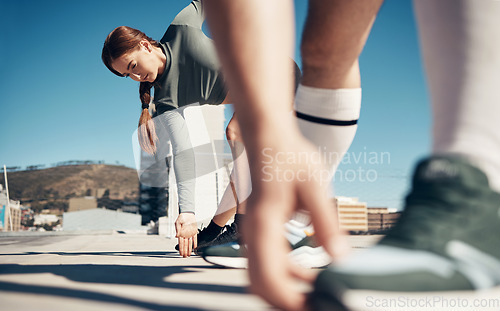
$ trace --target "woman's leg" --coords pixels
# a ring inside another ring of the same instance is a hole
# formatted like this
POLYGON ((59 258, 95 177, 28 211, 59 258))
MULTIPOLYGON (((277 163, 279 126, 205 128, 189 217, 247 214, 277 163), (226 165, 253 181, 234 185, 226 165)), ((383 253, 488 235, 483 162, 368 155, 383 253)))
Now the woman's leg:
POLYGON ((251 189, 251 185, 250 174, 248 165, 248 161, 240 133, 239 126, 234 114, 226 129, 226 136, 232 152, 234 162, 232 171, 230 175, 230 182, 224 193, 213 220, 217 225, 221 226, 225 225, 234 214, 245 214, 246 198, 250 195, 251 189))
POLYGON ((329 177, 332 178, 337 167, 353 141, 357 128, 361 105, 361 84, 358 58, 363 48, 382 1, 378 0, 336 1, 310 0, 309 4, 308 17, 305 25, 301 48, 303 63, 303 76, 296 95, 295 104, 299 127, 303 135, 318 148, 318 152, 325 156, 329 177))
POLYGON ((500 83, 500 42, 500 2, 491 0, 476 1, 472 0, 453 0, 427 1, 413 1, 418 22, 421 46, 428 80, 433 111, 433 154, 457 154, 466 157, 485 172, 493 189, 500 192, 500 133, 498 129, 500 109, 500 98, 498 90, 500 83))

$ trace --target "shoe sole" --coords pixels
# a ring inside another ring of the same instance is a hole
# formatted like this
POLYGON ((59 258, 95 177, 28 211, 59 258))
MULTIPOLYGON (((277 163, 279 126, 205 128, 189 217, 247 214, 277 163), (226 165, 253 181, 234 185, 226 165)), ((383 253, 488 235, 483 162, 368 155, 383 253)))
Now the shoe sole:
POLYGON ((311 297, 315 310, 324 311, 328 310, 357 311, 390 311, 413 310, 452 311, 461 311, 476 310, 487 311, 500 310, 500 286, 491 289, 478 291, 451 291, 429 292, 392 292, 361 290, 346 290, 337 297, 330 295, 316 295, 311 297))
MULTIPOLYGON (((326 253, 322 247, 318 247, 314 248, 309 246, 303 246, 294 250, 289 253, 289 259, 294 263, 304 268, 319 268, 327 266, 331 263, 331 257, 326 253)), ((246 269, 248 266, 248 262, 247 258, 243 257, 233 257, 211 256, 204 256, 203 259, 209 263, 225 267, 241 269, 246 269)))
POLYGON ((323 247, 318 247, 302 246, 290 252, 288 256, 291 261, 292 262, 302 267, 307 268, 321 268, 329 265, 332 261, 331 257, 324 251, 323 247))
POLYGON ((212 264, 224 267, 240 269, 246 269, 248 266, 248 262, 247 258, 243 257, 232 257, 212 256, 207 256, 203 257, 203 259, 208 262, 212 264))

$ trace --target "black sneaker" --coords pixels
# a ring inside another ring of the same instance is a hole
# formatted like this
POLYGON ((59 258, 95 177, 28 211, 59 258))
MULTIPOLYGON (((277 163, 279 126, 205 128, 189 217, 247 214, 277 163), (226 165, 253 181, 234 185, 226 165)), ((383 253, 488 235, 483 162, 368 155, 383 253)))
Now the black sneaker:
MULTIPOLYGON (((209 227, 207 226, 202 230, 198 229, 197 240, 197 244, 199 248, 200 245, 204 245, 212 241, 218 237, 221 233, 223 231, 224 227, 221 228, 220 231, 216 232, 208 232, 207 228, 209 227)), ((175 247, 176 250, 179 251, 179 246, 178 243, 175 247)))
MULTIPOLYGON (((291 262, 306 268, 317 268, 324 267, 331 263, 331 258, 322 247, 317 245, 314 238, 311 226, 302 225, 292 220, 286 224, 286 236, 292 249, 288 256, 291 262)), ((247 268, 248 264, 246 253, 246 247, 238 241, 234 241, 220 245, 216 245, 205 248, 202 254, 203 259, 208 262, 216 265, 231 268, 247 268)))
POLYGON ((230 225, 226 225, 224 228, 225 230, 214 239, 210 241, 203 243, 198 243, 198 247, 194 250, 196 254, 202 256, 206 249, 213 246, 221 245, 232 242, 236 242, 240 239, 240 234, 238 229, 238 225, 234 222, 230 225))
MULTIPOLYGON (((460 299, 466 294, 477 295, 479 289, 490 289, 500 284, 500 194, 492 190, 484 173, 461 158, 441 156, 422 161, 417 167, 413 180, 413 189, 406 199, 406 207, 398 223, 376 246, 356 254, 320 273, 316 281, 310 300, 314 310, 340 310, 366 308, 368 303, 395 300, 402 311, 412 307, 409 303, 424 301, 434 298, 447 297, 454 291, 460 291, 460 299), (407 298, 400 301, 397 297, 407 298)), ((433 304, 427 309, 438 310, 440 305, 433 304)))

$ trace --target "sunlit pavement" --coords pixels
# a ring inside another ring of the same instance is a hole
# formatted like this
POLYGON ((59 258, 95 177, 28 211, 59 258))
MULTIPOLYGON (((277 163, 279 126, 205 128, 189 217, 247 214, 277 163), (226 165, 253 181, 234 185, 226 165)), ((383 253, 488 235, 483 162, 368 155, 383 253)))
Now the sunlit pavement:
MULTIPOLYGON (((176 241, 155 235, 135 234, 120 234, 115 232, 104 234, 66 235, 60 233, 53 235, 47 233, 16 236, 0 236, 0 310, 163 310, 250 310, 254 311, 271 309, 265 302, 253 295, 247 293, 248 279, 245 270, 219 268, 206 263, 201 257, 181 258, 174 249, 176 241)), ((365 236, 354 236, 349 238, 355 249, 363 248, 375 241, 377 237, 365 236)))

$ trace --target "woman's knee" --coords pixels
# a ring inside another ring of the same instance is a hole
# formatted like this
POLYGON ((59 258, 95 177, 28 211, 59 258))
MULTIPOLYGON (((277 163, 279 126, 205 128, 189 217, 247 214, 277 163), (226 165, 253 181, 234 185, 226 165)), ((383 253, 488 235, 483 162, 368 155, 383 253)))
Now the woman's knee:
POLYGON ((240 135, 238 126, 235 124, 231 124, 234 122, 230 122, 227 127, 226 130, 226 137, 228 141, 241 141, 241 135, 240 135))

